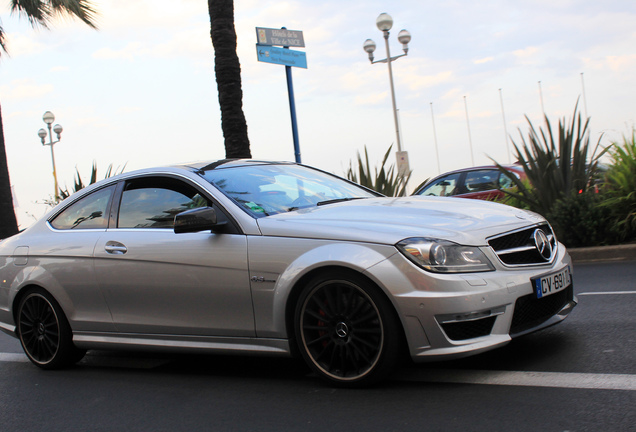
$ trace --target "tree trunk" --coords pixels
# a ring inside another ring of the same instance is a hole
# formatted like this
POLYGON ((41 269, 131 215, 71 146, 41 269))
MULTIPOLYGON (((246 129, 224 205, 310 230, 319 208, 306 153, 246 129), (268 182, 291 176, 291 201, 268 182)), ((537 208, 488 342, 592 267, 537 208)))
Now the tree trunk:
POLYGON ((13 205, 12 193, 5 148, 5 144, 2 120, 1 106, 0 109, 0 239, 6 238, 18 232, 18 227, 13 205))
POLYGON ((233 0, 208 0, 209 11, 211 23, 211 38, 215 53, 215 70, 221 113, 222 128, 225 140, 226 158, 251 158, 250 148, 246 121, 242 107, 242 95, 240 69, 240 63, 236 52, 237 40, 234 24, 234 11, 233 0))

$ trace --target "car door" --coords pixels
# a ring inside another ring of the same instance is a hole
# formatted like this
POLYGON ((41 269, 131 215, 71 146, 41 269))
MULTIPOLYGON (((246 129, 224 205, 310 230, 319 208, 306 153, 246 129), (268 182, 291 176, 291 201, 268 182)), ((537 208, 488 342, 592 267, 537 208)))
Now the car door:
POLYGON ((255 331, 247 263, 247 242, 244 234, 216 234, 209 232, 175 234, 173 230, 174 215, 182 211, 212 204, 201 191, 183 179, 171 177, 152 176, 132 179, 120 186, 118 206, 108 229, 98 242, 95 249, 95 272, 111 311, 114 323, 119 332, 176 335, 253 336, 255 331))
POLYGON ((47 222, 50 231, 41 235, 32 236, 27 248, 31 256, 29 265, 34 265, 35 269, 31 274, 39 284, 52 293, 65 308, 65 312, 74 332, 93 331, 109 332, 114 330, 111 315, 97 282, 94 272, 93 257, 96 244, 107 228, 109 211, 115 189, 115 185, 108 185, 70 202, 47 222))

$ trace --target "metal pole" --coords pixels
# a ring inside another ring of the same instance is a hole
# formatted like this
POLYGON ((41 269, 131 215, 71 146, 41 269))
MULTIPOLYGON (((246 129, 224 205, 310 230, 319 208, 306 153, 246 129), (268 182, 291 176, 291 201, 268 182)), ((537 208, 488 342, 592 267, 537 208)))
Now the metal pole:
POLYGON ((433 130, 436 155, 438 171, 438 175, 441 174, 440 163, 437 138, 435 122, 434 117, 433 107, 433 103, 431 102, 430 101, 430 105, 432 120, 433 130))
POLYGON ((468 134, 471 157, 471 160, 472 166, 475 166, 474 159, 472 142, 471 135, 469 120, 467 104, 466 96, 464 96, 465 110, 466 114, 466 118, 468 134))
POLYGON ((52 163, 54 182, 54 200, 57 202, 59 194, 58 189, 58 182, 56 172, 56 168, 53 145, 54 147, 54 145, 52 137, 52 129, 51 124, 47 124, 48 129, 50 142, 49 143, 50 148, 51 152, 52 163))
POLYGON ((584 77, 584 73, 582 73, 580 74, 581 78, 582 90, 583 101, 584 105, 585 113, 586 118, 588 118, 587 104, 586 99, 585 88, 584 77))
POLYGON ((397 148, 398 152, 402 152, 397 113, 396 102, 392 70, 392 65, 391 67, 392 60, 390 54, 389 44, 388 40, 389 36, 389 31, 383 31, 385 41, 387 56, 387 62, 389 74, 392 103, 393 112, 396 134, 397 144, 397 148))
POLYGON ((542 113, 545 117, 545 112, 543 98, 541 83, 541 81, 538 81, 538 83, 540 99, 542 113))
POLYGON ((291 119, 295 158, 296 163, 301 163, 301 157, 299 145, 298 131, 296 114, 294 93, 293 89, 292 72, 290 66, 285 66, 287 82, 291 119))
POLYGON ((502 89, 500 88, 499 90, 501 106, 503 123, 504 125, 505 138, 506 142, 506 146, 508 158, 508 163, 510 164, 511 162, 510 153, 509 138, 507 130, 507 126, 505 116, 503 100, 502 93, 502 89))

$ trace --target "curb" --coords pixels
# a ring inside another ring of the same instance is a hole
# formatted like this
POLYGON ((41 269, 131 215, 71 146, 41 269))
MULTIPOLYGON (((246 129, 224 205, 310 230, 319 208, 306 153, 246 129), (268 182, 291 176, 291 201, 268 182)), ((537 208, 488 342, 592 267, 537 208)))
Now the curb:
POLYGON ((636 260, 636 244, 623 244, 625 245, 606 246, 575 248, 566 249, 575 263, 609 261, 619 261, 636 260))

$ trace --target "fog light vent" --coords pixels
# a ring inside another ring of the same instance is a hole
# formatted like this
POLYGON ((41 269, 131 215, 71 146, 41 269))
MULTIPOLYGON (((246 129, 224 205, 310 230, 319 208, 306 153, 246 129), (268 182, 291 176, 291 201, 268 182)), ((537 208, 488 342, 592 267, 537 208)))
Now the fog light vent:
POLYGON ((491 332, 497 316, 490 316, 484 318, 467 321, 443 323, 440 325, 449 339, 457 341, 475 338, 489 335, 491 332))

